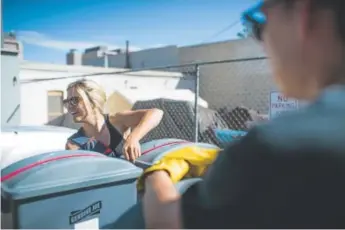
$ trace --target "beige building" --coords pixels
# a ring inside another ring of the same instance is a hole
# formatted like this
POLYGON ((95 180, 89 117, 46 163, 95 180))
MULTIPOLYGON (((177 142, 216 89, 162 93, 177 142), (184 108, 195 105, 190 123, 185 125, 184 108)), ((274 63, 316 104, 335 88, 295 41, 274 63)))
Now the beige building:
MULTIPOLYGON (((20 78, 21 82, 20 86, 21 124, 28 125, 41 125, 51 121, 63 115, 66 111, 63 106, 62 101, 66 96, 66 88, 69 83, 78 79, 86 78, 90 78, 103 86, 108 96, 110 96, 117 91, 129 91, 136 96, 137 100, 143 97, 142 92, 160 92, 163 90, 169 90, 174 91, 182 88, 180 82, 183 77, 181 73, 175 72, 153 71, 142 71, 134 73, 128 73, 118 74, 126 69, 114 68, 106 68, 87 66, 77 66, 50 64, 25 61, 20 61, 20 78)), ((112 100, 112 105, 118 110, 116 100, 112 100)))

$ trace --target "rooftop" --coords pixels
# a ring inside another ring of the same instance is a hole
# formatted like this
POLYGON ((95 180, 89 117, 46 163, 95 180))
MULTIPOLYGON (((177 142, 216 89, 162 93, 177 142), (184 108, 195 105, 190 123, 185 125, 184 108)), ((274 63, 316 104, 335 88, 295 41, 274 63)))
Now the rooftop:
POLYGON ((130 72, 130 69, 118 68, 107 68, 91 66, 72 65, 54 64, 46 63, 34 62, 23 60, 20 64, 20 69, 23 70, 44 71, 48 72, 52 72, 71 73, 71 76, 76 76, 88 74, 92 75, 93 74, 101 75, 103 74, 114 74, 112 75, 121 74, 125 74, 128 76, 139 76, 160 77, 179 78, 183 77, 183 74, 178 72, 158 71, 151 71, 147 70, 141 71, 136 71, 130 72))

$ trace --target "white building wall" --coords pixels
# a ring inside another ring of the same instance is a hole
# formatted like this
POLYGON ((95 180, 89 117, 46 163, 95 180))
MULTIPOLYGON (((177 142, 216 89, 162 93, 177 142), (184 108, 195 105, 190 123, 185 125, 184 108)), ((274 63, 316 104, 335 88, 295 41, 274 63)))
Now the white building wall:
POLYGON ((20 122, 20 115, 21 111, 20 104, 20 96, 19 73, 19 64, 18 51, 14 50, 7 50, 3 48, 1 51, 1 79, 0 86, 1 90, 0 94, 1 108, 0 116, 1 120, 1 125, 18 125, 20 122))
MULTIPOLYGON (((74 78, 36 82, 25 83, 26 80, 33 79, 39 79, 74 76, 95 72, 104 72, 103 68, 68 66, 36 63, 34 64, 27 62, 21 65, 20 76, 22 81, 21 86, 21 123, 27 125, 37 125, 46 124, 48 121, 48 91, 56 90, 59 91, 63 91, 65 98, 66 96, 66 88, 68 84, 78 79, 79 78, 74 78)), ((144 71, 146 72, 131 73, 127 75, 103 75, 92 77, 92 79, 101 84, 104 88, 108 96, 115 90, 126 89, 151 89, 149 90, 175 89, 179 83, 181 74, 177 73, 168 73, 162 72, 144 71)), ((107 69, 107 71, 121 71, 118 69, 107 69)))

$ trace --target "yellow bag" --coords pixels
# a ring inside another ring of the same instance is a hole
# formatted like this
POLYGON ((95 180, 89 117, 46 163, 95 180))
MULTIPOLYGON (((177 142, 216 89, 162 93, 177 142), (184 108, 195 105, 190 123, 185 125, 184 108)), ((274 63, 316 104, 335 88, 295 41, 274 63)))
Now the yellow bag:
POLYGON ((144 189, 144 180, 146 175, 154 171, 164 170, 169 174, 174 184, 184 178, 193 177, 198 177, 202 176, 207 169, 209 165, 213 163, 217 156, 220 149, 211 149, 203 148, 196 146, 191 146, 183 148, 168 153, 153 165, 146 169, 138 180, 137 188, 140 191, 144 189))

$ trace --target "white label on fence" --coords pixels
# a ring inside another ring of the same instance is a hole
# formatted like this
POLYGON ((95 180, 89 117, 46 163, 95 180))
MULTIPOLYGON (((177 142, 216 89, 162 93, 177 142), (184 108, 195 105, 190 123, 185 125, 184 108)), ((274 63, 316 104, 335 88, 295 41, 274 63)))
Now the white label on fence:
POLYGON ((288 98, 281 93, 279 92, 273 91, 275 92, 271 92, 270 97, 270 118, 276 117, 278 115, 287 111, 298 109, 299 105, 298 100, 288 98))
POLYGON ((98 218, 94 218, 89 220, 81 222, 75 224, 74 227, 76 229, 99 229, 99 220, 98 218))

